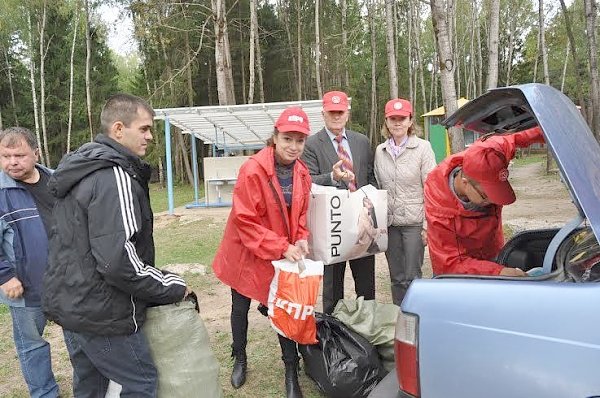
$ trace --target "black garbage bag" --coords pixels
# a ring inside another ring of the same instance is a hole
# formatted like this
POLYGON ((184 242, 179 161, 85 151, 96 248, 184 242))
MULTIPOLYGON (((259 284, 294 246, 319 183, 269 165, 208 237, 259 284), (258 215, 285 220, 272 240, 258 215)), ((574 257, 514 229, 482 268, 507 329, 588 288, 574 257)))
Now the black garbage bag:
POLYGON ((370 392, 385 375, 385 371, 379 358, 376 348, 360 335, 354 332, 335 317, 320 313, 315 313, 317 325, 317 338, 320 343, 313 345, 300 345, 299 348, 303 358, 306 373, 317 385, 321 391, 331 398, 353 398, 366 397, 370 392))

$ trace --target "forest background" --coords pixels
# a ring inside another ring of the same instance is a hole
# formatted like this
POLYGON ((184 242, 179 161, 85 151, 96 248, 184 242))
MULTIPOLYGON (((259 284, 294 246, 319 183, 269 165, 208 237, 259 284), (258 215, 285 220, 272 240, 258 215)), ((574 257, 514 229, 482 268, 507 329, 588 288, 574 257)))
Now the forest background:
MULTIPOLYGON (((54 168, 62 156, 98 134, 100 108, 109 95, 122 90, 146 98, 155 108, 188 106, 219 105, 318 99, 328 90, 340 89, 352 96, 351 128, 366 134, 374 147, 383 139, 379 133, 385 101, 398 96, 412 100, 417 122, 422 123, 420 115, 443 104, 451 114, 459 97, 474 98, 493 87, 541 81, 560 89, 578 105, 596 137, 600 137, 600 108, 597 60, 597 8, 594 0, 557 1, 531 0, 285 0, 27 0, 0 0, 0 128, 17 125, 35 130, 44 164, 54 168), (133 53, 126 55, 117 53, 106 46, 109 28, 119 31, 119 25, 107 27, 100 14, 101 7, 117 7, 133 20, 133 53)), ((189 137, 173 133, 174 177, 180 182, 192 181, 189 137)), ((164 167, 165 148, 161 122, 156 122, 155 144, 146 159, 159 171, 164 167)), ((462 135, 451 131, 453 153, 463 148, 462 135)), ((210 154, 211 146, 198 145, 199 159, 210 154)))

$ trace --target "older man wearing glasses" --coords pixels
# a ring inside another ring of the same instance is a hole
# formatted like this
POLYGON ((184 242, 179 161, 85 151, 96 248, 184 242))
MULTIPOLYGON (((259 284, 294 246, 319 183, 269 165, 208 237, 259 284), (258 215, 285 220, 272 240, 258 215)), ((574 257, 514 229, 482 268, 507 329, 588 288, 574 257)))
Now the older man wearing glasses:
POLYGON ((513 203, 516 198, 508 179, 508 164, 515 154, 516 148, 544 142, 541 129, 537 127, 509 135, 493 136, 476 142, 466 150, 448 157, 429 174, 424 186, 428 246, 434 274, 468 274, 514 276, 526 276, 525 272, 517 268, 504 267, 494 261, 504 244, 501 212, 503 206, 513 203))

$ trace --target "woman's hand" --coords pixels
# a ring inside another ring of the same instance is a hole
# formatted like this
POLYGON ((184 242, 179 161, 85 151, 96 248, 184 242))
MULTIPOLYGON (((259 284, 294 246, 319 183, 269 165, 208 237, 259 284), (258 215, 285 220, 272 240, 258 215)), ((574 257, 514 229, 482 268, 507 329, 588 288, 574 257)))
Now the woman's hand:
POLYGON ((295 246, 299 248, 304 256, 309 254, 309 249, 307 240, 298 240, 297 242, 296 240, 295 246))
POLYGON ((424 246, 427 246, 428 242, 427 237, 427 231, 426 229, 422 229, 421 234, 422 241, 424 246))
POLYGON ((299 261, 302 257, 302 251, 299 247, 290 244, 287 249, 284 253, 283 256, 288 260, 295 263, 295 262, 299 261))

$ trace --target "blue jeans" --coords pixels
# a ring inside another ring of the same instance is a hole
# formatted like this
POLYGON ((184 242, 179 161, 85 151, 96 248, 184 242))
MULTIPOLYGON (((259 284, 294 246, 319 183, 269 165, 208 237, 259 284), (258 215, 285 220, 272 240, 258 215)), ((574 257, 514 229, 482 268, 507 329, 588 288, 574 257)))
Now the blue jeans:
POLYGON ((32 398, 53 398, 59 396, 59 390, 51 366, 51 358, 50 345, 43 337, 43 333, 47 320, 42 311, 41 307, 9 307, 11 312, 13 327, 13 336, 22 371, 25 380, 32 398))
POLYGON ((115 336, 101 336, 64 330, 65 340, 73 369, 73 392, 75 398, 103 398, 108 388, 110 379, 123 386, 119 397, 124 398, 155 398, 157 391, 157 372, 152 359, 147 341, 143 333, 139 331, 131 335, 115 336))

